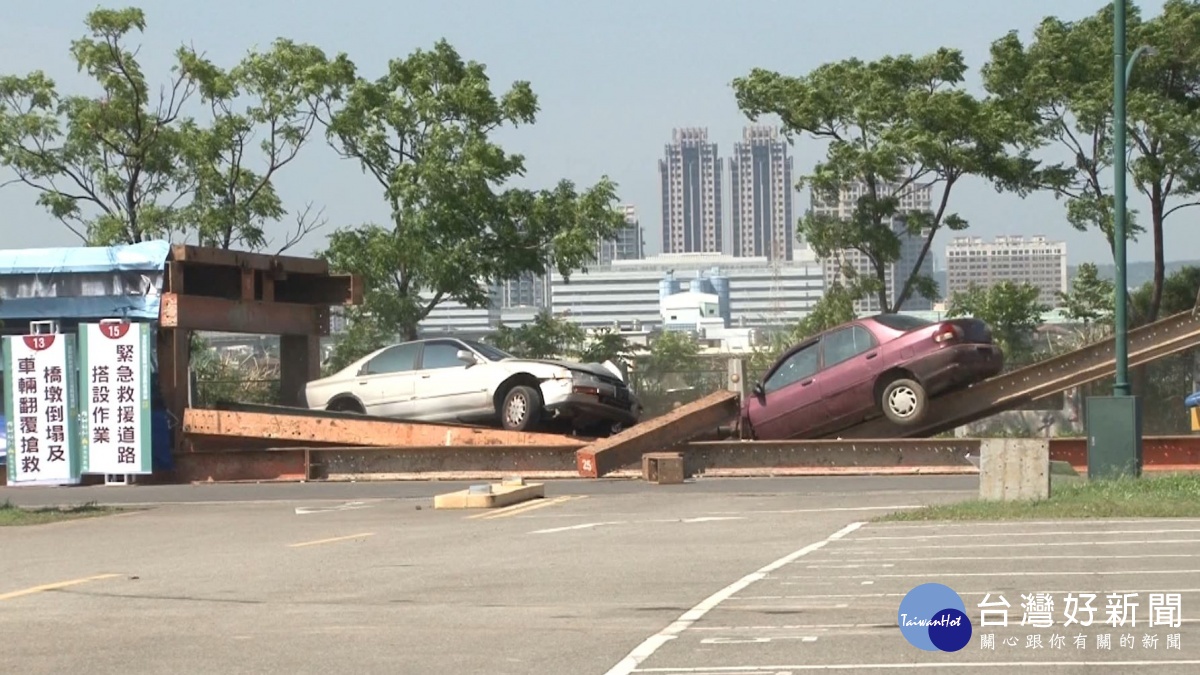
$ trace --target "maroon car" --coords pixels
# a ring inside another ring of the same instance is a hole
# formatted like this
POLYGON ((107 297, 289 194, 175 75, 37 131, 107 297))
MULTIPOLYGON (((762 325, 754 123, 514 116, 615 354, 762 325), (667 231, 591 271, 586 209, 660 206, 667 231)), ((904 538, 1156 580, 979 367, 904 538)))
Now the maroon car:
POLYGON ((979 319, 963 318, 934 322, 899 314, 883 314, 846 323, 795 345, 776 361, 743 404, 742 423, 752 437, 763 440, 777 440, 822 437, 882 414, 899 425, 917 424, 925 416, 930 398, 968 386, 1001 372, 1004 354, 993 342, 989 327, 979 319))

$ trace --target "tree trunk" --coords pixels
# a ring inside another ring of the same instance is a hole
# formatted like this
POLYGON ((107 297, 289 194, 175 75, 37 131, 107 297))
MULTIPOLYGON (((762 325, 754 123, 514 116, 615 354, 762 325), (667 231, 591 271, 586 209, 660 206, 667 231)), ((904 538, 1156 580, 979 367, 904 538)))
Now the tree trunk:
POLYGON ((1147 323, 1151 323, 1157 320, 1161 306, 1165 276, 1165 269, 1163 233, 1164 207, 1161 188, 1156 183, 1151 190, 1152 231, 1154 251, 1153 270, 1153 290, 1148 311, 1147 323))

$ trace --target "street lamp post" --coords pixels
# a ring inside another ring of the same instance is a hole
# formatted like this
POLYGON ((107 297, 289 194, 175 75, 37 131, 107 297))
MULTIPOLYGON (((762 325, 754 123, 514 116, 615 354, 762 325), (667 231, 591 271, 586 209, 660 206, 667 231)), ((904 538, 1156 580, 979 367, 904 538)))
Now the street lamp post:
POLYGON ((1126 166, 1126 93, 1133 66, 1140 55, 1153 52, 1146 46, 1139 47, 1126 62, 1125 0, 1114 0, 1114 76, 1113 144, 1114 197, 1113 232, 1115 273, 1114 322, 1114 343, 1115 379, 1112 397, 1090 397, 1087 403, 1088 465, 1089 479, 1108 478, 1124 475, 1140 476, 1142 468, 1142 424, 1140 402, 1132 393, 1128 374, 1128 310, 1126 196, 1127 171, 1126 166))

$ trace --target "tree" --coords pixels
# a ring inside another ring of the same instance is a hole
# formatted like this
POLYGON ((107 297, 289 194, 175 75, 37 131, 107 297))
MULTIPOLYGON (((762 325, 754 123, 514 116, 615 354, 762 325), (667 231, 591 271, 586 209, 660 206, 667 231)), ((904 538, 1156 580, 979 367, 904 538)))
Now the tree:
POLYGON ((576 354, 580 361, 587 363, 603 363, 609 361, 616 363, 629 360, 633 354, 628 341, 620 332, 612 329, 605 328, 598 331, 588 338, 576 354))
POLYGON ((965 230, 968 222, 948 209, 952 189, 965 177, 973 175, 991 179, 999 187, 1023 191, 1022 177, 1037 165, 1022 154, 1009 154, 1009 147, 1020 140, 1020 130, 999 107, 976 99, 961 87, 967 67, 959 50, 941 49, 929 55, 888 57, 872 62, 851 59, 822 66, 802 77, 790 77, 758 68, 733 83, 739 108, 754 121, 764 114, 778 115, 789 138, 801 132, 830 143, 826 157, 800 185, 808 184, 819 201, 836 203, 844 187, 859 182, 865 189, 849 219, 808 213, 800 223, 800 232, 823 259, 849 248, 861 252, 868 262, 868 276, 860 279, 852 269, 848 275, 856 290, 876 295, 883 312, 896 312, 915 293, 931 299, 937 296, 936 283, 919 271, 939 230, 965 230), (912 269, 896 271, 897 294, 889 298, 886 288, 887 270, 900 259, 902 235, 921 237, 924 243, 912 269), (942 194, 933 212, 904 212, 901 200, 919 190, 939 188, 942 194))
POLYGON ((464 61, 448 42, 439 41, 431 51, 417 50, 404 59, 391 60, 387 74, 376 80, 355 79, 343 106, 331 114, 327 125, 330 142, 343 157, 355 160, 378 183, 391 210, 393 223, 389 229, 375 224, 333 232, 326 255, 335 268, 362 274, 368 290, 363 305, 385 326, 396 326, 403 337, 415 337, 419 323, 438 304, 450 298, 470 307, 483 307, 490 301, 487 284, 512 279, 528 271, 542 276, 555 268, 565 277, 594 258, 597 238, 613 238, 625 219, 615 208, 616 186, 606 178, 582 192, 567 180, 546 191, 499 187, 524 173, 524 157, 505 151, 489 137, 500 128, 534 123, 538 100, 527 82, 518 82, 500 96, 493 92, 483 64, 464 61))
MULTIPOLYGON (((190 48, 179 51, 181 66, 213 117, 208 127, 187 123, 182 155, 194 179, 194 195, 186 214, 201 244, 228 249, 234 246, 256 250, 268 245, 264 230, 266 224, 280 220, 288 213, 274 187, 275 175, 296 158, 316 129, 319 109, 327 108, 353 78, 353 66, 343 54, 332 60, 317 48, 279 38, 266 53, 252 52, 228 71, 221 68, 190 48)), ((277 252, 282 252, 323 224, 319 211, 314 214, 311 204, 297 213, 296 230, 277 252)))
POLYGON ((949 317, 971 316, 987 323, 1010 362, 1029 356, 1031 335, 1041 324, 1042 315, 1050 309, 1039 301, 1040 290, 1029 283, 1018 284, 1011 281, 1002 281, 989 287, 973 285, 964 292, 956 292, 951 297, 947 313, 949 317))
POLYGON ((1099 278, 1097 266, 1093 263, 1085 263, 1080 265, 1067 293, 1059 293, 1066 316, 1072 320, 1087 325, 1098 323, 1111 323, 1115 309, 1114 284, 1111 280, 1099 278))
MULTIPOLYGON (((1113 197, 1102 176, 1111 169, 1113 92, 1112 81, 1112 4, 1092 16, 1070 23, 1051 16, 1043 21, 1026 47, 1014 31, 992 44, 990 63, 983 69, 985 85, 1000 106, 1032 128, 1042 144, 1069 153, 1072 159, 1031 174, 1031 187, 1050 191, 1067 202, 1068 219, 1078 230, 1099 229, 1113 247, 1113 197)), ((1144 45, 1154 47, 1158 54, 1138 60, 1127 87, 1128 136, 1131 144, 1128 163, 1134 188, 1149 200, 1149 221, 1155 253, 1154 288, 1147 311, 1151 322, 1159 316, 1165 274, 1164 221, 1176 211, 1200 204, 1200 111, 1196 92, 1200 86, 1200 46, 1194 38, 1200 28, 1200 5, 1192 0, 1167 0, 1162 14, 1145 22, 1135 4, 1127 1, 1127 43, 1131 49, 1144 45)), ((1135 221, 1136 211, 1127 214, 1127 236, 1132 239, 1145 230, 1135 221)))
POLYGON ((182 142, 178 119, 195 86, 178 68, 168 85, 154 95, 133 51, 124 44, 130 31, 145 31, 145 16, 139 8, 116 9, 99 9, 88 14, 85 22, 90 35, 72 43, 70 53, 80 69, 96 80, 102 93, 95 97, 61 95, 54 81, 38 70, 24 77, 0 76, 0 161, 17 175, 11 182, 22 183, 38 191, 38 202, 88 244, 130 243, 167 236, 179 226, 180 203, 190 191, 190 174, 176 162, 182 142))
POLYGON ((553 315, 549 310, 543 310, 537 314, 534 321, 514 328, 503 325, 487 339, 496 347, 518 357, 539 359, 558 358, 572 353, 584 340, 586 336, 584 330, 576 323, 553 315))

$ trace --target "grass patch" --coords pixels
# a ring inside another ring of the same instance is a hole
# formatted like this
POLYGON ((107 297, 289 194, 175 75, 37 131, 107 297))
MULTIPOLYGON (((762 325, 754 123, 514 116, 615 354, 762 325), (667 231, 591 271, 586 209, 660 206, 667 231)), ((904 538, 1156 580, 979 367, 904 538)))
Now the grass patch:
POLYGON ((101 506, 94 502, 90 502, 79 506, 24 508, 7 501, 0 505, 0 527, 7 526, 21 526, 36 525, 106 515, 117 512, 116 508, 101 506))
POLYGON ((933 505, 909 511, 890 514, 877 518, 875 522, 945 521, 983 521, 1041 519, 1130 518, 1157 518, 1200 517, 1200 474, 1168 474, 1090 482, 1085 480, 1053 482, 1050 499, 1039 501, 985 502, 978 499, 959 503, 933 505))

